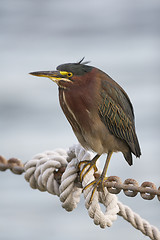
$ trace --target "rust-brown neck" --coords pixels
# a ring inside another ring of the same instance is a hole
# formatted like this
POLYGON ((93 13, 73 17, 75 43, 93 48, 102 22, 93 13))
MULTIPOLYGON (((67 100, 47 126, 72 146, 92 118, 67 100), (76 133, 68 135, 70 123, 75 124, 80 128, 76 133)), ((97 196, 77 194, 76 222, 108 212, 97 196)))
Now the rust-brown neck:
POLYGON ((90 130, 92 123, 91 123, 94 119, 90 118, 90 116, 94 116, 94 114, 98 114, 98 107, 97 105, 99 101, 99 95, 100 81, 97 81, 97 76, 95 79, 97 69, 93 69, 90 73, 86 73, 81 79, 80 75, 79 77, 73 78, 73 84, 67 85, 64 86, 67 88, 59 88, 59 98, 62 109, 67 118, 68 112, 69 111, 73 115, 74 120, 78 122, 79 125, 83 126, 85 130, 90 130))

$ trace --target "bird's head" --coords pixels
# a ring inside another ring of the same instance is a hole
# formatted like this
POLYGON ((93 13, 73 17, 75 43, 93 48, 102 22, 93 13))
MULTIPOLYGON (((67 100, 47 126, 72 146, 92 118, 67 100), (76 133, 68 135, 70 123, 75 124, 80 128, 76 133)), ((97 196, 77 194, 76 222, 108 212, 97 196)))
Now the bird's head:
POLYGON ((76 63, 68 63, 60 65, 57 67, 56 71, 45 71, 31 72, 32 75, 40 77, 46 77, 57 83, 58 86, 62 88, 68 88, 70 87, 79 85, 84 83, 87 79, 91 78, 92 72, 92 71, 94 68, 94 67, 86 65, 88 63, 86 62, 82 63, 83 59, 80 62, 76 63))

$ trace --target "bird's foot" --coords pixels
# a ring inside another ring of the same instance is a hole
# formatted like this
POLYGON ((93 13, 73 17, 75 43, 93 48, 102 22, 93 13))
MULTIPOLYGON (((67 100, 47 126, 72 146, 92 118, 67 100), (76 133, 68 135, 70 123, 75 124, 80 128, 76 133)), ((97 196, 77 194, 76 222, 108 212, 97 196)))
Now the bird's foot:
POLYGON ((80 181, 82 182, 84 178, 93 167, 95 173, 97 170, 98 170, 96 166, 96 162, 100 156, 98 153, 92 160, 85 160, 80 162, 78 166, 80 170, 82 164, 84 164, 83 168, 80 173, 80 181), (89 166, 89 168, 87 170, 85 169, 89 166), (86 173, 85 171, 86 170, 86 173))
POLYGON ((80 173, 80 181, 82 182, 84 178, 89 172, 93 167, 95 173, 97 170, 98 170, 96 166, 96 161, 93 161, 94 159, 91 161, 89 160, 81 161, 78 166, 80 168, 82 164, 85 164, 83 168, 80 173), (86 172, 84 172, 85 170, 88 166, 90 167, 86 170, 86 172))
POLYGON ((90 186, 94 186, 93 187, 91 195, 89 202, 90 205, 93 199, 94 194, 97 189, 101 189, 99 190, 104 191, 104 181, 107 180, 107 177, 103 177, 102 175, 97 179, 95 179, 95 180, 91 182, 83 188, 83 191, 90 187, 90 186))

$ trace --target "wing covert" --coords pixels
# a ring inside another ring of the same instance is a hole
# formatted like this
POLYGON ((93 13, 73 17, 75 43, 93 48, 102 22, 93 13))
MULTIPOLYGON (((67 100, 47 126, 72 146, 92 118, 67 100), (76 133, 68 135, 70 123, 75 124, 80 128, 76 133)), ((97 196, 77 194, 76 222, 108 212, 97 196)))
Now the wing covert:
POLYGON ((102 121, 112 134, 119 138, 123 140, 128 144, 131 149, 132 152, 137 156, 139 155, 137 151, 136 146, 139 146, 137 138, 135 131, 134 120, 133 116, 128 118, 128 114, 126 114, 122 107, 118 104, 107 94, 105 90, 102 90, 101 94, 102 100, 101 104, 99 106, 99 113, 102 121))

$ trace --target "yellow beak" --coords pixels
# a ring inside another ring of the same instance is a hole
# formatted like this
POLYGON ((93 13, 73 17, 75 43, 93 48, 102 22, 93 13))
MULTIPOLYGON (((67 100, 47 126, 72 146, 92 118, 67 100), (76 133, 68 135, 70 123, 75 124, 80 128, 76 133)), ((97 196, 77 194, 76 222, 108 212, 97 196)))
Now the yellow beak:
POLYGON ((61 80, 69 82, 70 82, 72 81, 68 79, 67 76, 67 72, 59 71, 40 71, 36 72, 33 72, 29 73, 29 74, 40 77, 47 77, 58 84, 59 81, 61 80))

